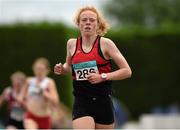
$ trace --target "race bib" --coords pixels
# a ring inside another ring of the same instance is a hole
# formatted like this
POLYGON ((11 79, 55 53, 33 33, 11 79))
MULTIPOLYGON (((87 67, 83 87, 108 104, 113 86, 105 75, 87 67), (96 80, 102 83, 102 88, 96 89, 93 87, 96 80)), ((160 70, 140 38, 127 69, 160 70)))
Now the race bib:
POLYGON ((23 119, 23 115, 25 112, 25 110, 23 108, 19 107, 13 107, 11 111, 10 116, 11 118, 17 120, 18 121, 22 121, 23 119))
POLYGON ((76 78, 76 80, 87 80, 87 75, 90 73, 99 73, 97 66, 97 65, 96 61, 90 61, 88 62, 84 62, 76 64, 73 64, 73 68, 75 72, 76 78))

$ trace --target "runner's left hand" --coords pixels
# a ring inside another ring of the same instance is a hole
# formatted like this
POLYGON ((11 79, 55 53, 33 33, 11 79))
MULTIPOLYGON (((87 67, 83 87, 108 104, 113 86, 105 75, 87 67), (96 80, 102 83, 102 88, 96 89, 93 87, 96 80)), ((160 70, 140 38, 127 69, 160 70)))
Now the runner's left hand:
POLYGON ((100 77, 102 76, 98 73, 91 73, 89 74, 88 74, 87 78, 90 83, 92 84, 96 84, 102 82, 104 80, 100 77))

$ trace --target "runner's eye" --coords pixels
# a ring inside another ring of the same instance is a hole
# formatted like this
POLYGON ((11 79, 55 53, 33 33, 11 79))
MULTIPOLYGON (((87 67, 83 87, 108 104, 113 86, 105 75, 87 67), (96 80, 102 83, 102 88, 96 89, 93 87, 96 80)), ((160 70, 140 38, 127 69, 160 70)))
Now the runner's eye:
POLYGON ((88 19, 91 21, 89 22, 95 22, 97 20, 93 18, 88 19))
POLYGON ((81 21, 86 22, 88 20, 84 18, 85 19, 81 19, 81 21))

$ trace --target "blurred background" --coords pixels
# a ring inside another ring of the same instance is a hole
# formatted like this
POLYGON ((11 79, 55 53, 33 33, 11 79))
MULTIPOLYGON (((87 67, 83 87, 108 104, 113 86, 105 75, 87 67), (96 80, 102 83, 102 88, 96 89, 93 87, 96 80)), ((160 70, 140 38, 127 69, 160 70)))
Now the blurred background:
MULTIPOLYGON (((66 43, 69 38, 76 38, 79 32, 73 21, 76 10, 83 6, 87 5, 94 6, 100 10, 111 25, 111 28, 105 36, 113 40, 127 60, 133 72, 132 78, 113 82, 113 87, 114 107, 116 111, 116 128, 180 128, 180 105, 180 66, 180 42, 180 0, 0 0, 0 93, 11 84, 9 76, 15 71, 20 70, 24 72, 29 76, 33 75, 31 66, 34 60, 39 57, 46 57, 50 61, 52 70, 49 76, 53 78, 56 82, 61 101, 71 110, 73 101, 72 92, 72 86, 71 75, 65 76, 58 76, 53 73, 53 68, 56 63, 65 61, 66 51, 66 43)), ((2 106, 0 109, 0 117, 6 115, 2 106)), ((112 68, 116 69, 115 64, 112 68)))

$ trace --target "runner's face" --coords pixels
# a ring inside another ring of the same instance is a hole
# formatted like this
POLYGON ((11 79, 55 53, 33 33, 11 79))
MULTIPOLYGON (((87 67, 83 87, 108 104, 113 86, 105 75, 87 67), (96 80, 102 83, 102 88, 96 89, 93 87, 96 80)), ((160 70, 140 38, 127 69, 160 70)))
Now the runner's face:
POLYGON ((39 77, 45 77, 47 75, 48 71, 46 67, 43 63, 36 63, 33 69, 35 75, 39 77))
POLYGON ((14 87, 20 87, 24 84, 24 80, 20 77, 18 76, 14 76, 16 77, 13 77, 11 81, 12 81, 13 88, 14 87))
POLYGON ((97 16, 97 14, 89 10, 85 10, 87 11, 83 11, 80 15, 79 28, 81 32, 82 36, 83 34, 86 35, 93 35, 95 34, 96 36, 96 31, 98 27, 97 16))

